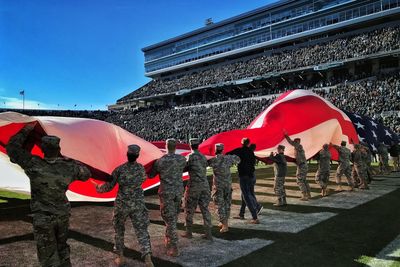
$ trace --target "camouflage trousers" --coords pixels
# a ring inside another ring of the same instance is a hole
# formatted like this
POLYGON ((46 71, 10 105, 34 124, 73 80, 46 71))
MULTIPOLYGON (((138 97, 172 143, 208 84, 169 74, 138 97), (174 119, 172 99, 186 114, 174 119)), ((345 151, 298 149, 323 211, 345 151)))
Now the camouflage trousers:
POLYGON ((400 158, 398 155, 397 157, 393 157, 394 172, 395 171, 399 171, 400 169, 399 165, 400 167, 399 158, 400 158))
POLYGON ((117 254, 122 255, 124 249, 124 245, 125 223, 128 216, 131 220, 132 224, 135 231, 138 242, 141 248, 142 257, 151 252, 151 248, 150 237, 148 231, 148 227, 150 223, 147 209, 143 203, 134 203, 134 206, 125 206, 116 204, 114 211, 113 223, 115 232, 115 248, 117 254))
POLYGON ((213 194, 213 199, 214 203, 218 206, 218 211, 217 209, 219 221, 222 222, 229 219, 230 215, 231 204, 232 196, 232 188, 230 187, 222 187, 215 189, 215 190, 213 194))
POLYGON ((279 200, 280 199, 286 197, 286 193, 284 185, 285 183, 285 177, 279 177, 275 176, 274 181, 274 185, 273 187, 275 194, 279 200))
POLYGON ((328 185, 330 176, 330 170, 324 170, 318 169, 316 173, 315 180, 319 185, 320 185, 321 189, 326 189, 328 185))
POLYGON ((37 253, 41 266, 71 266, 70 259, 70 248, 67 243, 69 223, 69 214, 61 216, 42 214, 37 213, 33 215, 33 220, 34 238, 37 244, 37 253))
POLYGON ((389 159, 387 158, 380 159, 382 158, 380 158, 379 162, 380 172, 384 174, 387 173, 391 172, 390 171, 389 163, 389 159))
POLYGON ((366 169, 366 180, 369 184, 372 180, 372 176, 373 172, 371 164, 371 162, 369 162, 368 164, 367 162, 366 169))
POLYGON ((366 166, 355 164, 353 165, 352 174, 352 180, 353 180, 355 185, 362 185, 366 186, 367 185, 366 181, 366 177, 367 173, 366 166))
POLYGON ((308 183, 307 178, 308 167, 307 163, 303 163, 299 165, 298 164, 296 175, 297 183, 302 193, 310 193, 310 187, 308 183))
POLYGON ((199 206, 201 212, 203 217, 204 229, 208 230, 212 227, 211 222, 211 215, 208 208, 211 197, 211 193, 209 189, 199 190, 193 190, 187 185, 185 193, 185 217, 186 227, 191 227, 193 224, 193 219, 197 206, 199 206))
POLYGON ((175 247, 178 245, 177 224, 178 218, 181 202, 182 197, 182 193, 159 193, 160 203, 160 210, 162 218, 166 226, 165 237, 166 242, 167 246, 175 247))
POLYGON ((341 183, 341 178, 344 174, 347 179, 348 183, 349 186, 353 187, 354 185, 354 184, 351 177, 351 170, 352 172, 351 166, 352 165, 348 164, 339 163, 336 173, 336 182, 339 186, 341 183))

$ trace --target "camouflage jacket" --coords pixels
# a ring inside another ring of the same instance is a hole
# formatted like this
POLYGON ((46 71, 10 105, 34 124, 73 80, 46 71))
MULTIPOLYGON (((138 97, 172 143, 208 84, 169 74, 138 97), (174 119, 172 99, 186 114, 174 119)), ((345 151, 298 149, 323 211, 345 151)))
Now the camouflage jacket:
POLYGON ((378 151, 379 157, 381 157, 383 159, 388 159, 389 155, 388 154, 388 150, 386 146, 385 145, 381 145, 378 147, 378 151))
POLYGON ((352 152, 352 160, 354 164, 354 165, 359 166, 363 166, 365 162, 365 153, 358 149, 357 149, 352 152))
POLYGON ((274 162, 274 171, 275 177, 285 177, 287 173, 287 162, 284 154, 279 154, 279 153, 275 155, 270 157, 270 160, 274 162))
POLYGON ((6 148, 11 161, 21 166, 30 180, 31 192, 31 209, 33 213, 42 213, 52 215, 69 215, 70 205, 65 193, 68 189, 69 184, 76 180, 87 181, 91 174, 87 167, 74 160, 61 157, 49 159, 42 159, 41 157, 32 155, 29 151, 23 148, 23 145, 26 140, 29 133, 23 129, 17 134, 11 138, 6 148))
POLYGON ((117 205, 128 206, 134 206, 137 201, 144 201, 144 196, 142 188, 142 183, 145 181, 146 177, 144 166, 136 162, 126 162, 115 169, 112 173, 112 181, 108 182, 97 188, 97 191, 101 193, 111 191, 118 182, 119 187, 117 196, 115 201, 117 205))
POLYGON ((194 190, 199 189, 197 190, 202 190, 209 189, 209 185, 206 172, 207 172, 207 167, 208 163, 206 157, 197 150, 194 150, 192 153, 187 156, 187 168, 189 173, 190 179, 188 183, 188 186, 194 190))
POLYGON ((218 154, 213 158, 209 160, 209 164, 213 169, 213 183, 216 188, 230 188, 232 182, 230 168, 234 165, 239 163, 240 162, 240 158, 238 156, 234 155, 226 155, 218 154))
POLYGON ((186 165, 186 160, 183 156, 172 153, 168 153, 159 159, 155 162, 149 175, 150 178, 154 177, 158 174, 160 175, 160 179, 159 194, 169 194, 167 193, 178 194, 176 193, 183 194, 183 187, 182 174, 186 165))
POLYGON ((326 150, 322 149, 319 153, 319 167, 320 171, 328 171, 330 170, 330 166, 331 154, 329 150, 326 150))
POLYGON ((286 138, 290 145, 291 144, 295 149, 295 157, 296 163, 297 165, 306 164, 307 162, 304 149, 302 145, 296 142, 295 142, 288 137, 286 138))
POLYGON ((338 162, 345 165, 349 165, 350 164, 351 154, 351 150, 344 146, 336 146, 334 147, 338 150, 339 156, 338 162))

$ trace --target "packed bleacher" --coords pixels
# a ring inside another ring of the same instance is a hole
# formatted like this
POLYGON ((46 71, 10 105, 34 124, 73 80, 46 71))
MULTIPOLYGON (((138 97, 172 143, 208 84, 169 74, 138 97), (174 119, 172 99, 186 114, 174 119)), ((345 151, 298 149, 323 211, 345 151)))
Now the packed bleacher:
MULTIPOLYGON (((60 116, 92 118, 106 121, 118 125, 139 136, 149 141, 164 140, 170 137, 174 137, 183 141, 191 136, 195 136, 204 139, 221 132, 236 129, 245 129, 257 115, 272 103, 275 98, 263 98, 251 96, 246 98, 239 93, 235 99, 227 99, 225 95, 213 95, 213 98, 200 101, 193 101, 190 107, 186 104, 174 106, 160 106, 114 112, 106 111, 76 111, 16 110, 28 115, 43 116, 60 116), (209 103, 201 105, 203 101, 209 103), (226 101, 219 103, 212 102, 226 101)), ((314 91, 333 103, 341 109, 360 114, 369 116, 382 122, 396 132, 400 134, 400 75, 398 71, 395 73, 383 74, 356 81, 344 81, 337 79, 338 84, 333 84, 332 80, 315 84, 314 91), (330 85, 329 89, 320 89, 324 85, 330 85)), ((270 93, 279 93, 289 89, 283 85, 270 93)), ((308 84, 299 84, 297 88, 304 88, 313 89, 308 84)))
POLYGON ((289 70, 333 62, 352 58, 356 58, 381 52, 397 50, 400 49, 400 26, 380 29, 357 35, 344 38, 335 39, 324 43, 320 43, 312 46, 278 50, 272 51, 262 56, 229 64, 217 66, 213 68, 187 74, 175 79, 155 79, 119 100, 120 101, 142 97, 174 92, 184 89, 188 89, 252 77, 263 75, 270 72, 289 70))
POLYGON ((149 141, 164 140, 170 137, 174 137, 183 141, 188 139, 191 135, 199 138, 204 139, 221 132, 234 129, 239 129, 247 127, 254 118, 266 107, 273 102, 273 99, 263 99, 261 100, 251 100, 206 106, 202 106, 183 108, 178 109, 169 107, 159 108, 148 108, 143 110, 131 111, 125 111, 114 113, 107 118, 107 121, 118 125, 149 141))

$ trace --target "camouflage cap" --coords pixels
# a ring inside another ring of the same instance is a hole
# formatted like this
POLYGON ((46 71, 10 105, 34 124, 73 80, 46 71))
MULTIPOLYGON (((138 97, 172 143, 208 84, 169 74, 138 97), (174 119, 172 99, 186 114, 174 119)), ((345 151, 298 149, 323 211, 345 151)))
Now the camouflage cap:
POLYGON ((294 138, 294 141, 301 141, 301 139, 299 138, 294 138))
POLYGON ((189 144, 192 145, 199 145, 200 144, 200 140, 197 138, 193 138, 189 139, 189 144))
POLYGON ((215 144, 215 149, 218 150, 223 150, 224 148, 224 144, 222 143, 219 143, 215 144))
POLYGON ((341 146, 346 146, 347 142, 346 141, 342 141, 341 144, 341 146))
POLYGON ((329 145, 328 144, 324 144, 323 147, 324 149, 328 149, 329 147, 329 145))
POLYGON ((58 147, 60 142, 60 138, 56 136, 52 136, 48 135, 47 136, 43 136, 41 140, 43 146, 44 145, 48 145, 56 147, 58 147))
POLYGON ((139 155, 140 149, 141 149, 140 146, 133 144, 134 145, 129 145, 128 148, 128 153, 135 154, 135 155, 139 155))
POLYGON ((285 149, 285 146, 283 145, 278 145, 278 149, 285 149))

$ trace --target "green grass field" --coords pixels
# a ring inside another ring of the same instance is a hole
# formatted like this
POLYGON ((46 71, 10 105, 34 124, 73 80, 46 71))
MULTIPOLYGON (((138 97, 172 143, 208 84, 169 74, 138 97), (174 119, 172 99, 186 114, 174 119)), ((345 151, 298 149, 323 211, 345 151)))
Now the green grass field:
MULTIPOLYGON (((331 197, 321 199, 318 186, 314 180, 314 173, 317 168, 317 164, 310 164, 308 177, 313 197, 309 203, 298 203, 299 191, 295 177, 296 167, 290 164, 285 186, 287 191, 289 204, 286 208, 276 208, 272 205, 275 200, 273 189, 273 168, 260 163, 256 170, 257 183, 256 190, 257 198, 264 208, 263 221, 267 226, 278 216, 284 215, 277 225, 296 225, 295 218, 299 216, 317 218, 320 214, 329 213, 335 216, 311 224, 297 232, 283 231, 273 228, 265 228, 253 229, 234 225, 227 234, 219 234, 213 204, 210 205, 213 218, 213 235, 219 240, 234 242, 253 240, 269 240, 273 243, 220 264, 226 266, 345 266, 383 266, 396 267, 400 266, 400 244, 391 255, 381 256, 383 248, 400 236, 400 178, 399 173, 388 176, 376 176, 370 192, 354 192, 355 200, 361 203, 351 208, 351 198, 342 198, 350 207, 331 205, 328 201, 337 201, 341 194, 331 190, 331 197), (317 205, 318 201, 326 201, 325 205, 317 205), (365 198, 376 193, 374 198, 365 198), (381 265, 371 263, 379 261, 381 265)), ((112 266, 113 252, 112 203, 82 203, 72 204, 71 229, 69 242, 71 245, 73 266, 112 266), (97 225, 93 229, 87 225, 97 225)), ((38 266, 32 232, 29 204, 29 195, 0 189, 0 266, 38 266), (11 255, 18 250, 22 256, 17 259, 11 255)), ((153 238, 154 261, 156 266, 197 266, 198 254, 192 258, 186 255, 188 262, 162 257, 163 223, 159 213, 158 196, 153 194, 146 194, 146 202, 151 216, 150 234, 153 238)), ((127 266, 140 266, 140 255, 131 226, 127 224, 126 242, 127 246, 125 253, 129 260, 127 266)), ((231 216, 237 215, 240 199, 238 189, 236 168, 232 168, 234 194, 231 216)), ((200 235, 203 231, 201 215, 196 212, 194 232, 200 235)), ((216 250, 215 244, 194 253, 200 253, 201 257, 214 259, 209 250, 216 250)), ((333 165, 329 187, 334 190, 335 186, 333 175, 337 165, 333 165)), ((226 249, 219 258, 232 256, 235 252, 226 249)), ((180 232, 184 230, 181 218, 178 228, 180 232)), ((196 246, 181 239, 185 246, 196 246)))

